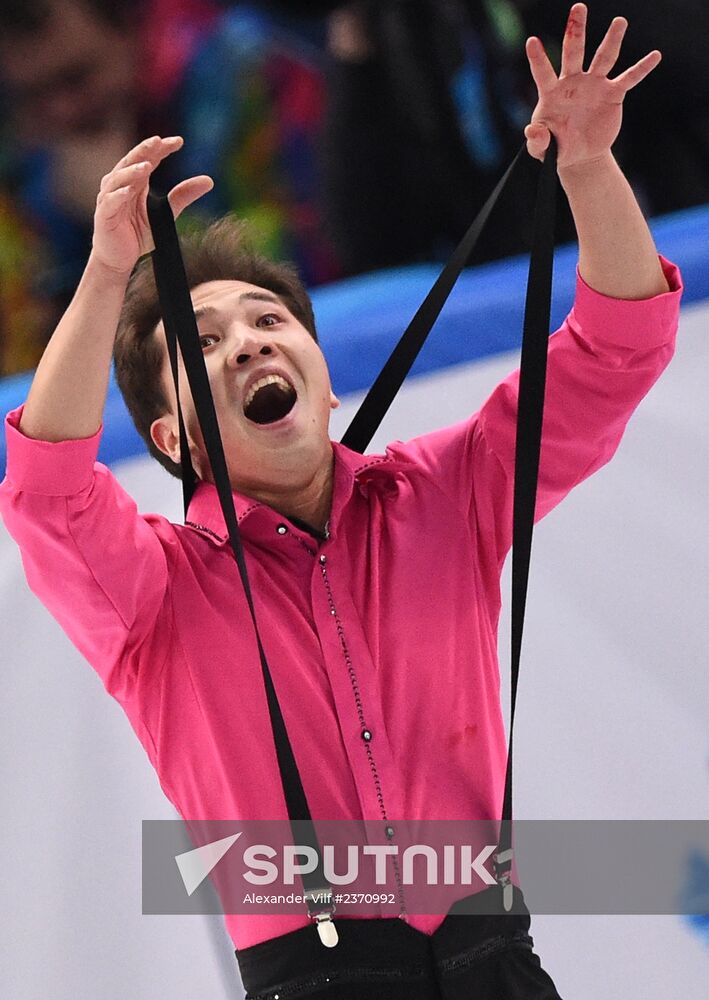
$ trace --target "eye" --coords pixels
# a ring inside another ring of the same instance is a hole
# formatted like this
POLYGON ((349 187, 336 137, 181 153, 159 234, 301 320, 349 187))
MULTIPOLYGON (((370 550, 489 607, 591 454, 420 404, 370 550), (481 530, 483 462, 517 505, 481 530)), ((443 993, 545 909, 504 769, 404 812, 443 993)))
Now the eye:
POLYGON ((275 314, 271 313, 269 314, 265 314, 257 320, 257 326, 271 326, 276 324, 281 321, 280 317, 275 314))
POLYGON ((217 342, 218 338, 214 335, 200 335, 199 339, 200 345, 203 349, 210 346, 212 345, 204 341, 212 341, 217 342))

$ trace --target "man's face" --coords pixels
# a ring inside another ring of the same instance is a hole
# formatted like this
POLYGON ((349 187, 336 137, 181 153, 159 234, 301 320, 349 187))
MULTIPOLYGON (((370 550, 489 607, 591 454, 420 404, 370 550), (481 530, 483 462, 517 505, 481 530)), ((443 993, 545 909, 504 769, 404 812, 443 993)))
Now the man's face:
POLYGON ((100 131, 125 114, 126 102, 132 98, 135 75, 130 31, 119 29, 105 22, 79 0, 76 2, 55 2, 45 24, 36 32, 0 41, 0 63, 2 76, 9 88, 11 101, 17 112, 19 129, 30 138, 59 139, 100 131))
MULTIPOLYGON (((272 292, 241 281, 221 280, 198 285, 191 294, 232 485, 248 495, 300 489, 332 458, 328 430, 330 410, 340 404, 332 392, 325 358, 311 335, 272 292)), ((174 390, 162 323, 154 331, 164 348, 161 381, 171 409, 152 424, 151 435, 157 447, 179 464, 179 436, 174 390)), ((181 357, 179 365, 180 398, 194 467, 200 479, 213 481, 181 357)))

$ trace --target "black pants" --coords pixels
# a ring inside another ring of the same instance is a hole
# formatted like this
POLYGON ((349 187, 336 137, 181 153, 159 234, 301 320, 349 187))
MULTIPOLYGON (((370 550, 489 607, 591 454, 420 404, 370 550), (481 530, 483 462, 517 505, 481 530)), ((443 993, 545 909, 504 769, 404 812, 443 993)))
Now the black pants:
POLYGON ((236 952, 247 1000, 292 1000, 303 997, 326 1000, 562 1000, 548 974, 543 970, 529 934, 530 920, 521 891, 516 888, 513 912, 490 915, 471 913, 470 897, 453 907, 433 936, 422 933, 399 918, 365 919, 335 919, 340 941, 334 948, 324 948, 313 925, 236 952))

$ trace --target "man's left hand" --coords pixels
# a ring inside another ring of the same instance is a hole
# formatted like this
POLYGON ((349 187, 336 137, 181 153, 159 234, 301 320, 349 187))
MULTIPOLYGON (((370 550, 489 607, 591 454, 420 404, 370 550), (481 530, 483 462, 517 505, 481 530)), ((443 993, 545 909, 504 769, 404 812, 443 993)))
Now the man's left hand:
POLYGON ((617 60, 628 23, 625 18, 618 17, 613 20, 587 71, 583 69, 585 52, 587 9, 585 4, 577 3, 571 8, 563 42, 561 68, 558 78, 540 40, 534 37, 528 39, 526 49, 531 70, 538 92, 538 103, 525 130, 528 153, 538 159, 543 159, 552 133, 558 144, 558 169, 585 165, 606 157, 619 133, 622 120, 622 103, 627 92, 639 84, 661 61, 661 53, 655 49, 613 80, 608 77, 617 60))

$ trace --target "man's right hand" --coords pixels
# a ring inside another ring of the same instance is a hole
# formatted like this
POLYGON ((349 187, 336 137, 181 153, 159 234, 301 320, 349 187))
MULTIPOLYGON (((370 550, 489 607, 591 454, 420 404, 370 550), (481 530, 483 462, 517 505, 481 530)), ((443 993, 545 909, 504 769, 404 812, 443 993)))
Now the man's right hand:
MULTIPOLYGON (((108 387, 113 348, 119 319, 130 274, 139 257, 154 249, 146 205, 150 175, 162 160, 183 145, 180 136, 169 139, 154 137, 137 145, 103 179, 94 218, 93 248, 77 291, 48 344, 37 368, 19 426, 21 433, 50 443, 94 436, 100 426, 108 387)), ((169 194, 170 205, 175 216, 213 187, 211 177, 197 176, 178 184, 169 194)))
MULTIPOLYGON (((162 160, 180 148, 183 142, 181 137, 160 138, 156 136, 143 141, 131 150, 102 180, 95 211, 92 257, 94 261, 122 275, 129 275, 140 256, 152 250, 154 246, 148 219, 146 205, 150 176, 162 160)), ((214 187, 212 179, 205 174, 187 179, 174 187, 168 196, 175 219, 187 207, 214 187)))

